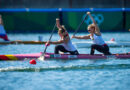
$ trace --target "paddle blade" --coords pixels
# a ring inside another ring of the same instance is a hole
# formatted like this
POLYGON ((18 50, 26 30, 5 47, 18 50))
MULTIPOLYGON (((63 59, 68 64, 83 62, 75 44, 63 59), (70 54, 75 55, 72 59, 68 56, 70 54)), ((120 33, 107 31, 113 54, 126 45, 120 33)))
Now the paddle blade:
POLYGON ((38 60, 43 61, 44 61, 45 58, 44 55, 43 55, 39 57, 38 60))

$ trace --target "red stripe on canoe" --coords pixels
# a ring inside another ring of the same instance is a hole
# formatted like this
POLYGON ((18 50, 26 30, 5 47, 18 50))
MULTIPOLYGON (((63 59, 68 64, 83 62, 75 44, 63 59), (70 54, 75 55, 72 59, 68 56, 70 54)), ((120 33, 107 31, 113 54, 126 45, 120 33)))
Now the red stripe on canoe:
POLYGON ((0 60, 10 60, 7 56, 3 55, 0 55, 0 60))

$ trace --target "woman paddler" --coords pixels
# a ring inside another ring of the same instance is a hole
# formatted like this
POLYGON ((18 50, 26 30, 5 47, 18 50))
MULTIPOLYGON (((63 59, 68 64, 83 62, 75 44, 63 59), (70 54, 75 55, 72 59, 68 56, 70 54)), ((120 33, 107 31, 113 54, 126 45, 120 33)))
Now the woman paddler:
POLYGON ((0 39, 4 40, 5 41, 9 41, 9 40, 7 36, 6 32, 4 28, 2 17, 2 15, 0 15, 0 39))
POLYGON ((105 55, 111 55, 110 51, 109 53, 109 48, 107 44, 105 43, 103 39, 99 28, 97 24, 96 23, 96 22, 92 16, 91 16, 90 12, 87 12, 87 13, 90 17, 93 23, 94 24, 91 24, 87 27, 88 31, 90 34, 89 35, 81 36, 74 36, 76 35, 72 36, 72 38, 81 39, 91 39, 92 40, 94 44, 91 45, 91 49, 90 54, 93 55, 94 55, 95 50, 96 50, 104 54, 105 55))
POLYGON ((55 54, 59 54, 59 51, 67 53, 65 52, 68 52, 72 55, 78 55, 79 54, 77 50, 72 43, 70 39, 69 35, 67 31, 63 25, 61 27, 59 19, 57 17, 56 22, 58 30, 58 33, 60 37, 60 40, 58 41, 51 41, 46 43, 46 45, 53 44, 59 44, 55 46, 54 54, 55 52, 55 54))

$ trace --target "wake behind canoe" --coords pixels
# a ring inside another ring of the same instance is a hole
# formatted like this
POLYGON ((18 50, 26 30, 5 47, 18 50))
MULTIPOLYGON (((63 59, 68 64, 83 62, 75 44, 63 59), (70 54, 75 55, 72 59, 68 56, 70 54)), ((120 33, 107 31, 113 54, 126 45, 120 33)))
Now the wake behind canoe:
MULTIPOLYGON (((130 53, 115 54, 111 55, 96 54, 95 55, 83 54, 76 55, 64 54, 58 54, 50 53, 46 53, 45 56, 45 60, 57 59, 56 60, 58 59, 63 60, 63 59, 68 60, 73 59, 77 60, 75 59, 102 59, 113 58, 126 59, 130 59, 130 53)), ((32 54, 18 54, 4 55, 0 55, 0 59, 1 61, 4 60, 2 61, 7 60, 23 60, 28 59, 37 58, 43 53, 34 53, 32 54)))

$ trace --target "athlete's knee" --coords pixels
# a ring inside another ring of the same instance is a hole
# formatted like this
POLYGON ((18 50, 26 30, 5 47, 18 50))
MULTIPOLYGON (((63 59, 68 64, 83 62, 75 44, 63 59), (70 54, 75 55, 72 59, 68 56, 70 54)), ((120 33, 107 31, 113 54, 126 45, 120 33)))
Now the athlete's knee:
POLYGON ((58 45, 56 46, 55 47, 55 54, 59 54, 60 46, 58 45))
POLYGON ((56 46, 55 47, 56 50, 61 48, 61 45, 58 45, 56 46))
POLYGON ((96 45, 97 44, 92 44, 91 47, 93 49, 95 49, 96 45))

